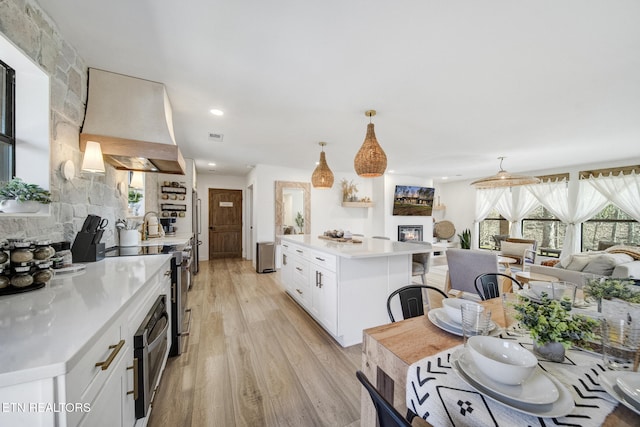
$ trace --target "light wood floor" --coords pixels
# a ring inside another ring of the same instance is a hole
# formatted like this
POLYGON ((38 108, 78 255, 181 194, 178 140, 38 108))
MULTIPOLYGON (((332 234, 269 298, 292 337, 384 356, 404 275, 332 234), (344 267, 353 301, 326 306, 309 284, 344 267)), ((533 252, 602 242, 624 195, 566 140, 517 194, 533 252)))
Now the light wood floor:
POLYGON ((221 259, 201 263, 201 268, 189 296, 189 305, 193 310, 193 322, 187 352, 176 358, 170 358, 160 385, 149 422, 150 427, 172 426, 358 426, 360 422, 360 386, 354 374, 361 364, 361 345, 342 348, 325 333, 279 286, 279 273, 257 274, 249 261, 238 259, 221 259))

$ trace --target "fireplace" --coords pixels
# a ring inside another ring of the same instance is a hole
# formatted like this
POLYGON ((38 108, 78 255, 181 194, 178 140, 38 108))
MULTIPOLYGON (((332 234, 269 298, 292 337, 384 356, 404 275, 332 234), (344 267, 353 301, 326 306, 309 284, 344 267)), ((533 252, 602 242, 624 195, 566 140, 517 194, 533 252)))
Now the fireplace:
POLYGON ((423 241, 423 225, 398 225, 398 241, 423 241))

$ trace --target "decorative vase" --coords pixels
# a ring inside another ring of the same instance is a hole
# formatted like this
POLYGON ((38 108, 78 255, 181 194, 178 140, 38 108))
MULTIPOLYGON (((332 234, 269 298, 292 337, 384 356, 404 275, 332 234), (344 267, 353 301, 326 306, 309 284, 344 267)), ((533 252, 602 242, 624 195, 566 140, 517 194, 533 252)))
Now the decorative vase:
POLYGON ((21 202, 17 200, 2 200, 0 203, 0 211, 7 213, 34 213, 39 211, 42 204, 36 201, 27 201, 21 202))
POLYGON ((565 348, 562 343, 556 342, 551 342, 540 345, 535 341, 533 344, 533 350, 534 354, 543 358, 550 361, 557 362, 563 362, 565 355, 565 348))

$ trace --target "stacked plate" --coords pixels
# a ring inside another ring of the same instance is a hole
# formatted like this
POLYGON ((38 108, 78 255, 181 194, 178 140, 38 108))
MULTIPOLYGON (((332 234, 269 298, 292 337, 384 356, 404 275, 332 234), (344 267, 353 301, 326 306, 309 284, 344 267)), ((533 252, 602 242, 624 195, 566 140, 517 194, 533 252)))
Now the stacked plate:
MULTIPOLYGON (((446 312, 444 308, 435 308, 428 311, 427 317, 435 326, 452 334, 459 336, 463 336, 462 328, 461 324, 451 319, 446 312)), ((491 321, 489 335, 498 335, 501 331, 493 321, 491 321)))
POLYGON ((625 406, 640 415, 640 373, 620 371, 607 371, 599 375, 601 385, 612 397, 625 406))
POLYGON ((467 349, 462 349, 453 353, 451 357, 451 364, 454 371, 460 378, 492 400, 520 412, 537 417, 562 417, 572 412, 575 406, 573 398, 569 390, 556 379, 548 375, 538 367, 531 376, 519 385, 508 385, 497 382, 484 375, 474 362, 467 349))

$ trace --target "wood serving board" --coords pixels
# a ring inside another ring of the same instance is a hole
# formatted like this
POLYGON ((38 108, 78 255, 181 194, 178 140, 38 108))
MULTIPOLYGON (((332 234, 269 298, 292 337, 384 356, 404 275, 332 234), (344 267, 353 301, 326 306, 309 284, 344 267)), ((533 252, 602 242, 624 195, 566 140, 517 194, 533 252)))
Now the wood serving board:
POLYGON ((357 240, 341 238, 336 238, 328 236, 321 235, 317 238, 338 242, 349 243, 359 244, 363 242, 361 240, 357 240))

